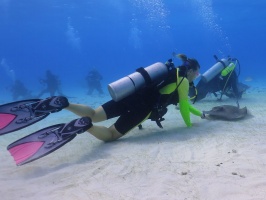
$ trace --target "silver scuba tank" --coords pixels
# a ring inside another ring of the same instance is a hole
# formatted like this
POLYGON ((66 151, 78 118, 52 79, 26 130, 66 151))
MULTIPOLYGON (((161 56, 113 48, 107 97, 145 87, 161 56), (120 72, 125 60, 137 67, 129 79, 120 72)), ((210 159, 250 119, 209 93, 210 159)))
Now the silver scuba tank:
POLYGON ((209 82, 211 80, 226 67, 229 65, 229 60, 224 58, 220 60, 210 68, 203 74, 202 73, 201 79, 205 82, 209 82))
POLYGON ((165 79, 168 75, 168 67, 164 64, 160 62, 157 62, 145 68, 140 68, 136 70, 137 71, 116 81, 109 84, 108 87, 109 92, 111 96, 114 101, 118 101, 132 94, 142 88, 149 85, 151 83, 159 83, 165 79))

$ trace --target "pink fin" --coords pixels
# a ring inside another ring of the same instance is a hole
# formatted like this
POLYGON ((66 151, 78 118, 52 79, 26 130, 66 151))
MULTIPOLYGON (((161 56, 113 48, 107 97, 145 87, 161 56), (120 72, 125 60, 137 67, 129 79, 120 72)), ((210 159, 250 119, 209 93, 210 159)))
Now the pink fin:
POLYGON ((17 115, 7 114, 2 114, 4 113, 0 114, 0 129, 2 129, 6 127, 7 125, 11 123, 16 116, 17 115))
POLYGON ((43 144, 45 142, 28 142, 12 147, 14 148, 9 149, 10 154, 12 155, 17 165, 26 160, 36 153, 40 148, 43 144))

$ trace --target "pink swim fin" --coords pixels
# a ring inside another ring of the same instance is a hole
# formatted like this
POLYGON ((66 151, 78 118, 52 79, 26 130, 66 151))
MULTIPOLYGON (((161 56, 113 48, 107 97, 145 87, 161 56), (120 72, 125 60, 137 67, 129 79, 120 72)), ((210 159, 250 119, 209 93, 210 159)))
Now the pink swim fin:
POLYGON ((49 154, 58 149, 76 137, 76 135, 84 132, 92 126, 91 119, 87 117, 81 117, 83 118, 76 119, 68 123, 64 124, 59 124, 48 127, 40 130, 27 136, 16 141, 8 146, 7 149, 13 157, 17 165, 22 165, 31 162, 49 154))

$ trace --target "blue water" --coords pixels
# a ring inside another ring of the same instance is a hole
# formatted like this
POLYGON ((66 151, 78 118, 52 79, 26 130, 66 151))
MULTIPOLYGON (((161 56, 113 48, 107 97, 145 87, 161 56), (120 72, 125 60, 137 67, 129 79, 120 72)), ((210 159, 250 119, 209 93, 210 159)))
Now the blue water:
MULTIPOLYGON (((38 80, 44 76, 45 71, 49 69, 61 78, 63 91, 71 93, 70 88, 85 94, 86 90, 85 76, 94 66, 104 77, 103 84, 106 91, 106 84, 133 72, 138 67, 144 67, 158 61, 163 62, 172 57, 172 52, 183 53, 195 58, 200 62, 202 73, 215 63, 214 54, 220 58, 230 55, 239 59, 241 66, 240 80, 251 76, 253 80, 265 78, 265 64, 266 4, 264 0, 249 1, 245 0, 102 0, 21 0, 17 1, 11 0, 0 0, 0 90, 2 99, 11 95, 7 88, 17 79, 22 80, 25 85, 36 94, 42 87, 38 80)), ((178 65, 181 61, 174 59, 178 65)))

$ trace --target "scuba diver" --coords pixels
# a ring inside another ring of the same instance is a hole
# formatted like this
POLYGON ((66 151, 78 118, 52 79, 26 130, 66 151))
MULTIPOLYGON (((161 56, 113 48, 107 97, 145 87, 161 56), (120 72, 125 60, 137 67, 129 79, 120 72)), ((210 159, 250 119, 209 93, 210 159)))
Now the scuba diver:
POLYGON ((217 62, 208 70, 202 75, 200 80, 196 86, 192 84, 189 91, 189 96, 193 102, 199 101, 205 98, 208 93, 213 94, 220 101, 224 95, 230 98, 235 98, 237 101, 242 98, 243 93, 250 87, 238 81, 238 78, 240 74, 240 64, 238 59, 229 57, 219 60, 216 55, 214 57, 217 62), (237 69, 238 67, 238 73, 237 69))
POLYGON ((19 80, 15 80, 14 84, 10 87, 8 87, 9 91, 13 94, 12 95, 13 100, 24 99, 32 98, 32 96, 31 91, 28 90, 23 83, 19 80))
POLYGON ((47 70, 46 73, 46 78, 44 79, 40 79, 40 83, 47 86, 37 95, 37 98, 40 98, 43 94, 48 93, 51 95, 49 96, 54 96, 56 92, 60 95, 64 96, 61 91, 61 87, 60 89, 61 84, 60 81, 57 76, 53 74, 50 70, 47 70))
POLYGON ((89 70, 88 76, 87 74, 86 79, 88 87, 88 93, 86 94, 91 95, 92 95, 93 91, 96 90, 97 90, 100 95, 104 94, 103 93, 101 82, 102 78, 102 76, 94 67, 90 72, 89 70))
POLYGON ((164 64, 160 62, 155 63, 145 68, 138 68, 135 72, 108 85, 108 89, 112 99, 95 109, 85 105, 69 103, 68 98, 61 96, 54 96, 41 100, 32 99, 21 102, 16 102, 10 103, 0 106, 0 118, 4 111, 4 121, 1 126, 0 135, 18 130, 37 122, 48 116, 49 114, 65 109, 70 111, 81 117, 65 124, 58 124, 42 129, 12 143, 7 148, 13 157, 17 165, 22 165, 40 158, 54 151, 73 139, 76 135, 87 131, 92 135, 98 139, 106 142, 116 140, 124 135, 144 121, 148 119, 154 120, 161 129, 163 118, 167 111, 167 106, 179 104, 181 115, 187 127, 191 127, 190 113, 205 119, 205 114, 191 105, 188 97, 189 85, 199 74, 200 65, 196 59, 190 58, 183 54, 177 55, 182 61, 182 65, 176 68, 171 58, 164 64), (115 123, 109 127, 102 126, 93 124, 109 119, 118 117, 115 123), (23 121, 23 123, 15 123, 18 121, 23 121))

